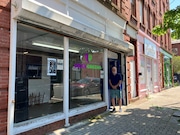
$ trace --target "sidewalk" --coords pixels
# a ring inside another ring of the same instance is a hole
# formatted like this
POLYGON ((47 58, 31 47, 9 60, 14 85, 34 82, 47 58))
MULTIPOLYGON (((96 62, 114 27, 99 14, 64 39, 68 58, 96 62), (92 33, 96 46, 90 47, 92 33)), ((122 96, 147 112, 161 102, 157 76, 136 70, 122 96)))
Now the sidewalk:
POLYGON ((180 87, 174 87, 176 88, 171 88, 163 91, 159 93, 151 94, 149 98, 142 99, 135 102, 127 106, 122 106, 123 112, 118 112, 112 113, 106 112, 100 115, 96 119, 88 120, 83 121, 69 127, 60 129, 46 135, 180 135, 180 87))

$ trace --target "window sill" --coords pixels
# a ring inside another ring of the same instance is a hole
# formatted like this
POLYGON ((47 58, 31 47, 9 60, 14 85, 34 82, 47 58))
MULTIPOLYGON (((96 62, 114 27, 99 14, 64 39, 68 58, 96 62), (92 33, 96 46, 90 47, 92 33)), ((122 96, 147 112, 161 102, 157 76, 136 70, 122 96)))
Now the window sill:
POLYGON ((145 31, 145 25, 141 23, 140 24, 140 28, 144 33, 145 31))
POLYGON ((118 6, 114 3, 113 4, 112 0, 98 0, 99 2, 109 9, 110 9, 114 12, 116 13, 120 10, 118 6))
POLYGON ((147 34, 151 37, 152 34, 150 29, 147 29, 147 34))
POLYGON ((157 38, 155 35, 154 36, 153 34, 153 38, 156 42, 157 38))
POLYGON ((138 24, 137 18, 133 15, 132 14, 130 19, 131 23, 137 27, 137 22, 138 24))
POLYGON ((119 8, 115 3, 111 2, 111 6, 114 7, 117 11, 121 10, 119 8))
POLYGON ((162 11, 159 11, 159 15, 162 16, 162 11))

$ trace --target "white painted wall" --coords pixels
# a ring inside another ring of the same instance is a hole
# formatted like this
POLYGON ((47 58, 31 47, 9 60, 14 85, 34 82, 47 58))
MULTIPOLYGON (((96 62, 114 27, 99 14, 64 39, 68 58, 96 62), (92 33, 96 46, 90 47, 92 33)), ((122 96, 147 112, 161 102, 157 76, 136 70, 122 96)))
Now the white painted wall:
POLYGON ((107 54, 108 58, 118 59, 118 54, 109 50, 107 54))
POLYGON ((42 56, 42 75, 41 79, 29 79, 28 85, 29 95, 33 93, 34 95, 38 95, 40 93, 42 96, 44 93, 44 98, 43 102, 49 102, 50 96, 50 76, 47 76, 47 56, 42 56))
MULTIPOLYGON (((120 40, 123 40, 123 29, 125 29, 126 21, 121 18, 113 12, 111 10, 107 10, 107 8, 96 0, 90 0, 92 1, 86 0, 37 0, 12 0, 12 4, 16 2, 18 6, 17 7, 16 13, 14 13, 15 17, 17 15, 27 16, 27 13, 23 12, 21 12, 21 8, 31 12, 37 14, 64 24, 73 27, 82 31, 90 33, 95 35, 96 36, 100 37, 102 33, 120 40), (91 32, 91 30, 95 30, 100 33, 91 32)), ((110 41, 113 39, 109 39, 110 41)), ((33 19, 36 20, 36 18, 33 19)))
MULTIPOLYGON (((34 95, 38 95, 40 93, 42 96, 44 93, 44 97, 43 102, 45 103, 50 101, 50 76, 47 75, 47 58, 55 58, 57 57, 45 56, 41 56, 42 58, 42 74, 41 79, 29 79, 28 85, 29 95, 33 93, 34 95)), ((58 83, 54 84, 54 94, 55 98, 57 98, 62 99, 63 95, 63 83, 58 83)))

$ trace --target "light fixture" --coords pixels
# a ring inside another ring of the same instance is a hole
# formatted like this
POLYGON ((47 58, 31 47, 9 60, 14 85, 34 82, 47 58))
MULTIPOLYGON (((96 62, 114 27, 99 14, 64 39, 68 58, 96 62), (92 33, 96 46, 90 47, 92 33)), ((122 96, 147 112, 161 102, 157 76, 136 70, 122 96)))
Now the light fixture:
POLYGON ((24 52, 22 53, 24 54, 28 54, 30 52, 26 51, 24 52))
MULTIPOLYGON (((37 46, 48 48, 59 50, 64 50, 64 48, 60 47, 53 45, 55 46, 48 44, 41 43, 35 42, 33 42, 32 45, 37 46)), ((70 52, 79 53, 79 51, 78 50, 68 49, 70 52)))

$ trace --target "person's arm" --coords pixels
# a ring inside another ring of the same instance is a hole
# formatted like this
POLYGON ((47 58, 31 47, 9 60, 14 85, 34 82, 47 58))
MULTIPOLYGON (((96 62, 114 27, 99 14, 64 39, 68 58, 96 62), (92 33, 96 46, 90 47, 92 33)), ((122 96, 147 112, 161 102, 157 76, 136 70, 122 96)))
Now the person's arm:
POLYGON ((120 75, 119 76, 119 81, 117 85, 115 85, 115 89, 116 87, 117 89, 118 85, 119 87, 122 82, 122 79, 120 75))
POLYGON ((112 84, 110 78, 109 81, 109 83, 113 90, 114 88, 115 90, 115 86, 113 85, 112 84))
POLYGON ((109 83, 112 88, 113 86, 110 79, 109 78, 109 83))
POLYGON ((116 87, 114 88, 117 88, 119 85, 120 87, 120 85, 122 81, 123 80, 119 80, 118 84, 114 86, 116 87))

